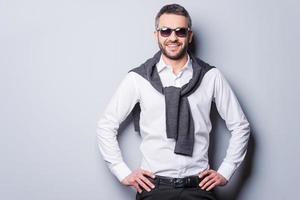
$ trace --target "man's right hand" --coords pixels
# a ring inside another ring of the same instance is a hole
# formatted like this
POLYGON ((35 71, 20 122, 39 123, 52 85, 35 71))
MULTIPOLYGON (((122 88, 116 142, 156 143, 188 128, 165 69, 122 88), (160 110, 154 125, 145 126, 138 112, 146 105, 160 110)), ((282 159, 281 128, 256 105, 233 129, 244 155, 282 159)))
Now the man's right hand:
POLYGON ((148 191, 148 192, 155 187, 153 183, 147 178, 150 177, 154 178, 155 176, 153 173, 142 169, 138 169, 136 170, 135 170, 130 174, 122 180, 122 184, 127 186, 131 186, 135 188, 137 191, 137 192, 141 193, 142 191, 141 187, 148 191))

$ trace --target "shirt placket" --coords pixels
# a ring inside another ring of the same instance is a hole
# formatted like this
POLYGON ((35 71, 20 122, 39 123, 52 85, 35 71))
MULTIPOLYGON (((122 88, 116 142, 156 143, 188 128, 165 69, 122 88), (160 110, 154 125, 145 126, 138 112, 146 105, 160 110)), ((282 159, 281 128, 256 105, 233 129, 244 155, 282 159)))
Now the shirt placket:
POLYGON ((173 75, 174 79, 174 86, 177 87, 182 87, 181 83, 181 79, 182 71, 176 76, 177 75, 173 75))

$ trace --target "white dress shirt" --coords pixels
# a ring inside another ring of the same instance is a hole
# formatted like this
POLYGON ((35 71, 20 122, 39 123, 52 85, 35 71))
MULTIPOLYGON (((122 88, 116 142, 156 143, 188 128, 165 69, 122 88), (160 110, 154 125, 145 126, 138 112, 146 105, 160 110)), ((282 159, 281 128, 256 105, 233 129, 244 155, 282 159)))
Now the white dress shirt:
MULTIPOLYGON (((175 140, 166 136, 165 100, 164 95, 158 92, 146 79, 134 72, 127 73, 115 92, 106 108, 97 125, 97 131, 98 145, 103 157, 112 173, 121 181, 132 172, 123 160, 117 139, 118 128, 120 124, 130 113, 137 102, 139 102, 141 107, 140 120, 140 132, 142 139, 140 146, 142 157, 141 168, 152 172, 157 175, 173 177, 183 177, 192 175, 196 175, 209 167, 208 160, 209 135, 212 127, 210 119, 210 111, 213 100, 220 115, 225 121, 227 127, 231 133, 231 136, 225 158, 219 167, 217 171, 228 180, 229 180, 244 158, 246 153, 250 130, 249 124, 240 106, 236 97, 227 82, 218 69, 213 68, 205 74, 199 87, 188 98, 194 122, 195 134, 195 140, 193 153, 192 157, 174 153, 175 140)), ((185 84, 192 78, 193 70, 190 58, 180 72, 176 75, 172 72, 172 67, 166 65, 161 57, 159 62, 156 65, 163 87, 170 86, 182 87, 185 84)))

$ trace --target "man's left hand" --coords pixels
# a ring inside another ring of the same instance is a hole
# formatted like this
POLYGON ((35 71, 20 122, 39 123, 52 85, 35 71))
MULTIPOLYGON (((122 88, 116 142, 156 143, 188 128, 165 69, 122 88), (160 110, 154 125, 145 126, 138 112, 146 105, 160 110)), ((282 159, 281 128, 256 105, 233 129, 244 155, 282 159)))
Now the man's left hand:
POLYGON ((209 191, 210 190, 217 186, 222 186, 226 185, 228 181, 220 174, 214 170, 210 169, 207 169, 199 174, 200 179, 201 178, 203 177, 203 179, 199 184, 199 186, 201 189, 209 191))

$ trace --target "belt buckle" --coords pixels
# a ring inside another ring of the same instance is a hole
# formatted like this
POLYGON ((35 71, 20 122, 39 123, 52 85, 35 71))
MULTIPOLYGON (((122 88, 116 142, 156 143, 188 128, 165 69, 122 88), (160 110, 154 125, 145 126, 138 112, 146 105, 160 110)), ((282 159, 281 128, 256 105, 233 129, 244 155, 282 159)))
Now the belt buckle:
POLYGON ((195 185, 194 180, 192 177, 186 177, 186 182, 185 180, 186 184, 185 187, 194 187, 194 183, 195 185))
POLYGON ((175 178, 174 181, 174 187, 176 188, 180 188, 185 187, 186 182, 184 178, 175 178))

